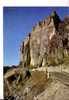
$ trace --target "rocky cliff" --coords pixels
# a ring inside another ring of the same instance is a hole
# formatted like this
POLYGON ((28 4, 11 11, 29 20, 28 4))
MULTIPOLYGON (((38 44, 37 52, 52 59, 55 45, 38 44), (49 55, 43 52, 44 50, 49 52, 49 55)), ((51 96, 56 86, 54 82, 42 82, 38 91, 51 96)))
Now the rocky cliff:
POLYGON ((29 34, 25 41, 23 41, 23 42, 20 49, 20 64, 24 66, 28 66, 28 65, 36 67, 40 66, 39 67, 47 65, 55 65, 61 63, 65 62, 64 61, 64 58, 69 56, 69 18, 68 16, 62 21, 59 17, 55 11, 53 11, 51 15, 47 17, 43 20, 37 23, 37 25, 32 28, 32 32, 30 33, 29 34))
POLYGON ((4 68, 4 99, 7 100, 69 100, 69 16, 65 17, 63 21, 61 20, 55 11, 51 13, 51 15, 46 18, 42 21, 41 21, 35 26, 33 28, 31 33, 29 33, 28 37, 23 41, 21 46, 20 49, 20 63, 17 67, 15 66, 11 66, 13 67, 9 69, 7 68, 8 67, 4 68), (54 67, 55 66, 46 67, 48 65, 57 65, 54 67), (31 67, 33 67, 33 69, 30 68, 31 67), (37 67, 39 68, 34 68, 37 67), (24 67, 26 68, 23 68, 24 67), (28 68, 29 66, 29 69, 28 68))

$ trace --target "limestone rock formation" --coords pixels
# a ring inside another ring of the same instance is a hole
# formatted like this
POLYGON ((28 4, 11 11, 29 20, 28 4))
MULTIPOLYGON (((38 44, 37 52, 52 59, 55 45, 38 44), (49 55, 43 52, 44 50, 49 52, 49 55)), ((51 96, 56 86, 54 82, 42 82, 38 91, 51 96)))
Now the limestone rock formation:
POLYGON ((27 38, 23 43, 21 47, 20 54, 21 54, 20 56, 21 58, 20 63, 24 65, 22 66, 25 66, 30 65, 35 67, 40 66, 45 66, 46 64, 50 65, 53 64, 51 65, 62 63, 63 61, 63 59, 64 57, 69 55, 69 18, 68 16, 62 21, 59 17, 55 11, 53 12, 52 13, 52 14, 46 18, 42 21, 41 20, 38 24, 37 22, 37 25, 33 27, 32 31, 27 38))
POLYGON ((4 99, 7 100, 45 100, 69 100, 69 16, 65 17, 63 21, 61 20, 55 11, 51 13, 51 15, 46 18, 42 21, 41 21, 35 26, 33 28, 31 33, 29 33, 28 37, 23 41, 21 46, 20 49, 20 63, 18 66, 14 66, 13 64, 12 68, 4 68, 4 99), (46 67, 46 65, 57 65, 59 66, 53 67, 54 66, 46 67), (36 68, 30 69, 30 67, 42 67, 40 68, 36 68), (64 64, 66 58, 66 64, 68 63, 68 65, 65 65, 64 64))

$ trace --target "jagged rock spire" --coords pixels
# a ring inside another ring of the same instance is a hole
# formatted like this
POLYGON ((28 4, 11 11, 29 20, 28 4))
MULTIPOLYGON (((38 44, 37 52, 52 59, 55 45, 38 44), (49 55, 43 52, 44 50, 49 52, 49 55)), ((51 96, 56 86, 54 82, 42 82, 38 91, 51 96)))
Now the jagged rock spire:
POLYGON ((65 48, 68 48, 68 43, 63 44, 65 43, 62 41, 66 41, 66 38, 68 42, 68 36, 69 30, 68 30, 69 28, 69 24, 65 24, 69 22, 68 21, 64 21, 62 22, 57 13, 55 12, 57 11, 53 11, 51 14, 42 21, 38 22, 36 26, 34 26, 33 31, 32 31, 24 42, 24 51, 26 52, 22 53, 23 60, 22 58, 21 62, 22 60, 25 64, 26 63, 25 65, 29 64, 27 65, 36 66, 34 67, 39 66, 45 66, 46 64, 50 65, 48 64, 57 64, 61 62, 62 62, 63 56, 64 51, 61 51, 64 49, 63 45, 65 45, 65 48), (31 39, 30 37, 31 35, 31 39))
POLYGON ((51 18, 53 18, 53 20, 56 30, 58 30, 58 26, 61 21, 61 20, 56 12, 57 11, 53 11, 51 14, 51 18))

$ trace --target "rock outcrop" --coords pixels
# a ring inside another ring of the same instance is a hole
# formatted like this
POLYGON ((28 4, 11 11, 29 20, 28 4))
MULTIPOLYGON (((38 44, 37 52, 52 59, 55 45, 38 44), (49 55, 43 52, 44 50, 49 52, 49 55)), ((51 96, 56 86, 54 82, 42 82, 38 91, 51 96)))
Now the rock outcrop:
POLYGON ((63 100, 69 100, 69 16, 65 17, 63 21, 61 20, 55 11, 50 15, 42 21, 40 21, 37 25, 33 27, 32 31, 25 40, 26 41, 23 41, 21 46, 20 49, 20 63, 18 66, 14 66, 14 65, 10 68, 4 68, 4 99, 9 100, 63 100), (54 67, 53 66, 47 67, 46 66, 46 65, 58 65, 54 67), (32 69, 29 67, 38 67, 38 68, 34 68, 32 69), (42 68, 39 68, 40 66, 42 68), (66 66, 65 64, 66 62, 66 66))
POLYGON ((30 66, 28 65, 36 67, 40 66, 38 67, 45 66, 46 64, 50 65, 53 65, 58 64, 63 62, 64 57, 65 57, 69 56, 69 17, 67 17, 62 21, 59 17, 55 11, 53 12, 52 13, 52 14, 46 18, 42 21, 41 20, 38 24, 37 22, 37 25, 33 27, 32 31, 27 38, 22 44, 20 51, 20 55, 21 53, 20 58, 21 58, 20 63, 21 64, 24 66, 30 66))

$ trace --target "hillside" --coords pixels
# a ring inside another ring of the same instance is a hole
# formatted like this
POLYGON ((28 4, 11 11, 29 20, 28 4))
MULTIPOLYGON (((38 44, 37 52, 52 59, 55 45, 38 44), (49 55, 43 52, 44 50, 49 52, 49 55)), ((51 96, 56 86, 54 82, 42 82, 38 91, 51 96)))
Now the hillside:
POLYGON ((65 16, 64 20, 61 20, 57 13, 54 11, 53 10, 52 14, 47 17, 43 20, 37 23, 32 29, 32 31, 22 43, 21 47, 20 48, 20 59, 19 63, 17 67, 11 67, 8 71, 8 68, 4 68, 4 99, 7 100, 69 100, 69 16, 65 16))

